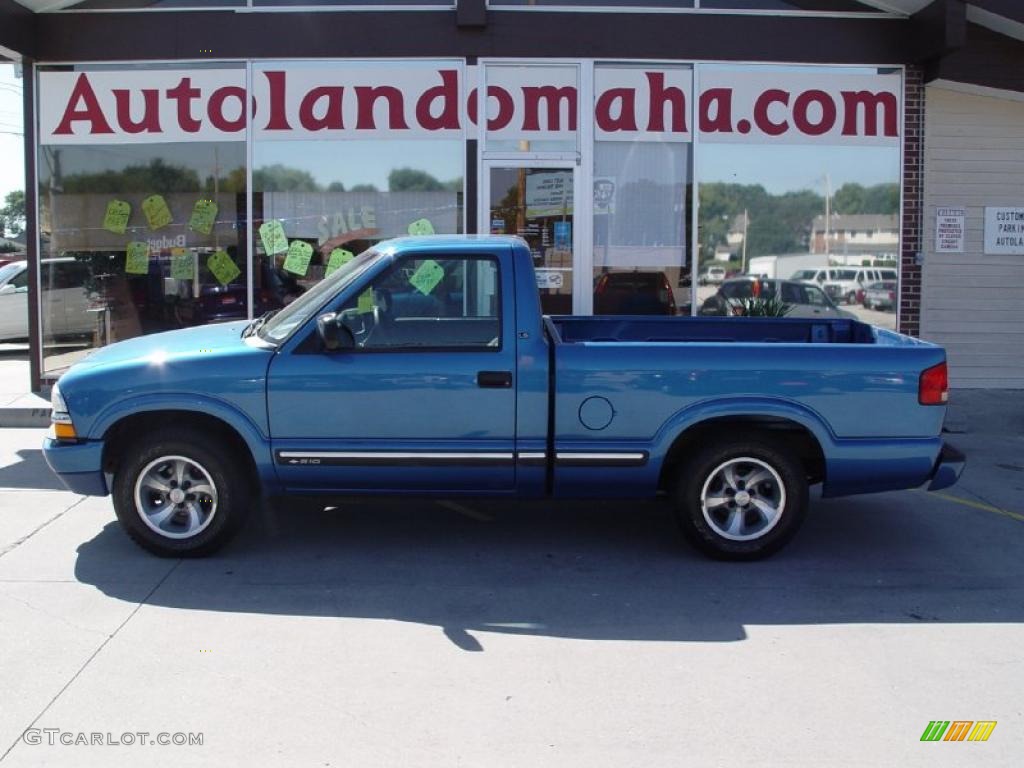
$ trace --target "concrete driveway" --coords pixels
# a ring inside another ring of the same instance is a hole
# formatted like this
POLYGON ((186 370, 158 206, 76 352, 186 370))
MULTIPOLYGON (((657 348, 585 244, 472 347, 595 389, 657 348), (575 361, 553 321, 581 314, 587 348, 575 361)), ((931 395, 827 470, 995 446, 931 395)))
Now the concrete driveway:
MULTIPOLYGON (((107 499, 84 499, 59 490, 40 458, 41 430, 0 431, 0 762, 4 766, 327 766, 921 765, 1019 765, 1024 749, 1024 462, 1023 407, 952 438, 972 456, 963 483, 940 496, 913 491, 816 503, 794 544, 770 561, 733 565, 706 560, 682 544, 661 504, 538 504, 347 502, 329 511, 255 512, 252 526, 222 555, 199 561, 159 560, 137 549, 119 530, 107 499), (988 742, 920 742, 932 720, 996 720, 988 742), (202 744, 150 744, 189 736, 201 734, 202 744)), ((998 408, 982 398, 973 408, 998 408)))

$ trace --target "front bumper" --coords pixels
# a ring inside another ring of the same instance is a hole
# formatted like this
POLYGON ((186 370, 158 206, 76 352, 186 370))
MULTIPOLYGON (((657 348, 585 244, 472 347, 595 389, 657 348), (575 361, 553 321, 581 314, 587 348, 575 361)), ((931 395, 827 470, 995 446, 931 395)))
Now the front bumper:
POLYGON ((952 486, 957 482, 964 469, 966 462, 966 458, 964 454, 950 444, 944 443, 934 467, 926 490, 938 490, 952 486))
POLYGON ((103 441, 85 441, 74 443, 61 441, 48 437, 44 440, 43 449, 44 457, 50 467, 70 491, 82 495, 104 496, 110 494, 102 469, 103 441))

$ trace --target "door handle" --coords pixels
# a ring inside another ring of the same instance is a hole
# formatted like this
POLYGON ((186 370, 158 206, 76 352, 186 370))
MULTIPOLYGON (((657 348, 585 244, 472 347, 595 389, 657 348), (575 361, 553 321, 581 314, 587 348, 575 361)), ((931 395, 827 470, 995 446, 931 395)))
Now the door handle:
POLYGON ((477 383, 479 387, 486 388, 510 388, 512 385, 512 373, 509 371, 480 371, 477 375, 477 383))

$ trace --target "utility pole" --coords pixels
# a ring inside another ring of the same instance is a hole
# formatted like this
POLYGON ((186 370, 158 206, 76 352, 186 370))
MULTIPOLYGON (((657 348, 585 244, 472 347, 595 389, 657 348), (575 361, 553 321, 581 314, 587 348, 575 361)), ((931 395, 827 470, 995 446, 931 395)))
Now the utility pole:
POLYGON ((749 222, 748 209, 744 209, 744 225, 742 249, 741 264, 741 274, 747 274, 747 245, 749 222))

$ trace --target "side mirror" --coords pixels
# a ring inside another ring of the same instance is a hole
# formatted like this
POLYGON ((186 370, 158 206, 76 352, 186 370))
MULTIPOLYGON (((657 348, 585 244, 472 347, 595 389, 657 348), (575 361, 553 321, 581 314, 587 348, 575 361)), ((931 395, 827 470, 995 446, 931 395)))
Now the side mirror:
POLYGON ((325 349, 331 352, 355 348, 355 340, 351 330, 343 323, 339 313, 329 313, 317 317, 317 330, 325 349))

